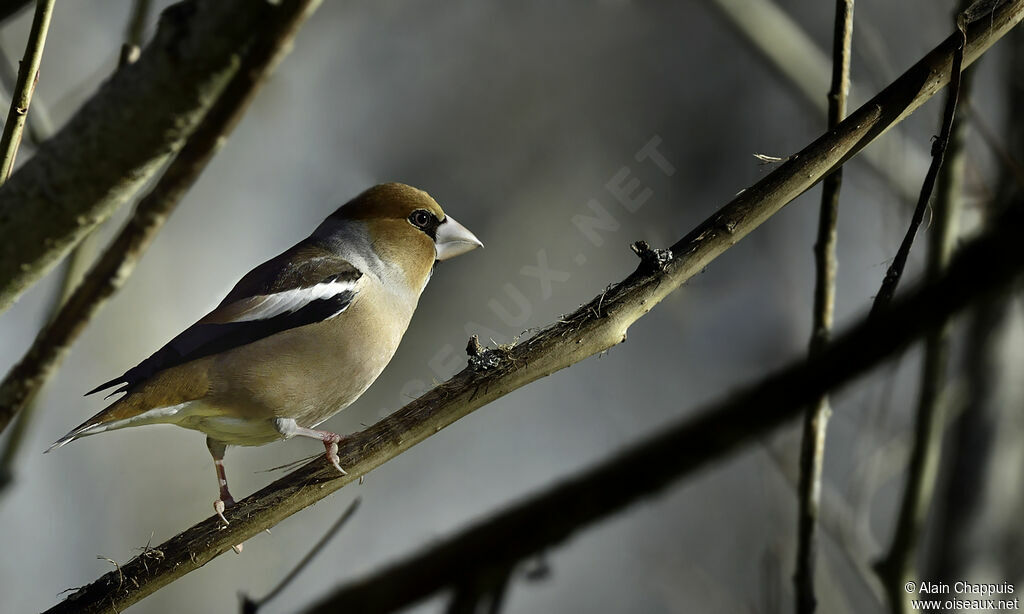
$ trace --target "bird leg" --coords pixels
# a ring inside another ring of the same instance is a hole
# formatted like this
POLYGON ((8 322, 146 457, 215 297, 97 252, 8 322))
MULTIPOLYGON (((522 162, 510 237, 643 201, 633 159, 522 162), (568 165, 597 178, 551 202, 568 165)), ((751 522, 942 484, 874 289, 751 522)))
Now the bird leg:
POLYGON ((229 491, 223 461, 224 456, 226 449, 226 444, 208 437, 207 438, 207 446, 213 459, 218 480, 219 490, 220 495, 218 500, 214 502, 214 509, 225 525, 229 524, 223 513, 227 507, 233 506, 235 502, 229 491))
POLYGON ((348 474, 341 466, 338 451, 338 444, 345 438, 335 433, 301 427, 297 425, 293 419, 278 418, 274 421, 275 427, 286 439, 296 436, 302 436, 320 440, 324 445, 326 458, 343 476, 348 474))
MULTIPOLYGON (((220 494, 219 499, 214 502, 214 510, 226 527, 229 523, 223 513, 227 507, 233 506, 235 502, 228 489, 225 470, 223 464, 223 460, 226 449, 226 444, 208 437, 207 438, 207 446, 213 458, 217 475, 220 494)), ((242 544, 231 546, 236 554, 241 553, 243 548, 242 544)))

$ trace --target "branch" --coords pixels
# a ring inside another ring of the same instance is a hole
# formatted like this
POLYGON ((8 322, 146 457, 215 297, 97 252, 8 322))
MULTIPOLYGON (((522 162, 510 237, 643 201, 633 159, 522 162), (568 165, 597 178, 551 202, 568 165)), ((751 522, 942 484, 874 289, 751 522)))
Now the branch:
MULTIPOLYGON (((823 394, 806 410, 802 435, 798 489, 798 528, 795 582, 796 594, 796 610, 798 614, 813 614, 817 605, 814 589, 815 536, 818 520, 827 424, 831 412, 827 395, 823 394)), ((843 168, 839 168, 824 179, 820 208, 817 240, 815 245, 816 271, 812 332, 809 353, 812 358, 822 351, 830 337, 833 324, 836 283, 836 249, 838 210, 843 168)), ((832 82, 829 94, 828 129, 834 129, 845 116, 849 91, 849 81, 854 0, 836 0, 833 52, 832 82)))
MULTIPOLYGON (((48 111, 40 100, 34 99, 32 103, 32 113, 26 116, 25 135, 29 144, 35 149, 54 132, 52 122, 48 111)), ((15 65, 1 47, 0 49, 0 81, 6 91, 12 94, 17 90, 18 71, 15 65)))
POLYGON ((8 308, 19 295, 51 269, 77 242, 153 176, 163 163, 181 148, 185 138, 194 130, 215 99, 239 68, 239 57, 253 42, 264 38, 276 25, 284 7, 261 0, 186 0, 164 11, 156 35, 136 62, 117 71, 56 135, 43 144, 33 157, 18 169, 0 191, 0 312, 8 308))
POLYGON ((952 72, 954 76, 950 85, 950 92, 946 99, 940 134, 932 145, 932 160, 923 183, 918 201, 908 229, 893 261, 887 271, 880 289, 872 305, 871 314, 878 314, 892 299, 901 278, 918 229, 926 212, 936 180, 943 163, 956 113, 960 83, 960 74, 963 67, 964 49, 967 43, 967 33, 958 16, 957 23, 958 32, 953 36, 958 38, 958 45, 952 59, 952 72))
POLYGON ((896 304, 881 317, 864 319, 810 360, 798 359, 767 377, 695 412, 695 416, 678 423, 573 477, 547 489, 419 553, 363 579, 341 586, 305 610, 303 614, 324 614, 341 610, 356 612, 387 612, 402 608, 493 567, 499 570, 564 542, 582 528, 608 516, 752 442, 796 416, 820 395, 842 386, 913 342, 916 338, 943 325, 954 313, 1024 277, 1024 251, 1015 246, 1024 227, 1024 202, 1002 220, 1007 227, 993 230, 964 248, 947 273, 896 304))
MULTIPOLYGON (((911 609, 905 588, 907 581, 919 578, 914 558, 928 514, 937 478, 942 444, 946 423, 942 390, 946 383, 949 348, 949 321, 927 335, 913 439, 906 481, 890 548, 875 567, 884 586, 893 612, 909 613, 911 609)), ((947 96, 942 134, 936 146, 949 149, 949 163, 943 165, 938 178, 939 189, 935 208, 935 222, 930 239, 926 276, 931 279, 937 278, 947 266, 954 250, 959 227, 966 127, 965 115, 955 109, 960 88, 951 88, 947 96)), ((969 86, 969 75, 965 75, 962 84, 965 96, 969 86)), ((936 163, 941 163, 943 153, 936 155, 936 163)))
POLYGON ((246 110, 258 87, 280 59, 290 48, 290 44, 299 27, 321 0, 291 0, 281 5, 271 27, 265 30, 242 59, 235 76, 218 97, 214 105, 153 189, 139 203, 133 215, 106 251, 94 265, 54 319, 41 330, 31 348, 0 384, 0 432, 4 429, 16 413, 24 407, 43 385, 62 359, 71 344, 109 297, 120 288, 173 209, 198 177, 246 110))
MULTIPOLYGON (((159 562, 132 560, 119 569, 134 581, 119 584, 117 572, 104 576, 75 592, 50 612, 99 611, 112 605, 119 609, 136 602, 247 539, 334 492, 482 406, 529 383, 623 342, 628 327, 683 283, 787 204, 931 97, 949 80, 949 66, 958 38, 951 36, 862 108, 744 192, 675 244, 668 259, 644 257, 640 268, 629 277, 518 346, 487 351, 463 371, 371 427, 346 439, 339 453, 349 475, 342 476, 318 459, 287 475, 227 510, 228 527, 214 517, 202 522, 158 546, 164 556, 159 562)), ((972 27, 964 63, 969 64, 1024 17, 1024 0, 1011 0, 993 13, 991 19, 972 27)), ((661 155, 645 147, 641 154, 661 155)))
MULTIPOLYGON (((1011 295, 1003 294, 988 298, 973 308, 966 334, 963 361, 969 401, 967 409, 954 419, 950 427, 950 460, 936 520, 935 535, 944 536, 935 542, 935 552, 921 577, 944 578, 968 577, 984 558, 978 529, 988 538, 997 530, 991 522, 983 524, 993 494, 1003 482, 996 467, 999 459, 996 453, 1000 418, 1012 419, 1017 409, 1010 403, 1000 403, 1000 393, 1007 384, 1007 368, 1015 366, 1002 360, 1002 346, 1010 335, 1011 295), (971 492, 972 496, 964 497, 963 492, 971 492)), ((1024 106, 1024 82, 1016 77, 1024 72, 1024 30, 1017 30, 1008 37, 1010 59, 1001 70, 1008 108, 1015 109, 1024 106)), ((1012 205, 1012 200, 1024 187, 1019 166, 1003 163, 996 197, 984 210, 984 225, 989 226, 998 221, 996 213, 1012 205)), ((1007 147, 1001 150, 1005 160, 1024 159, 1024 117, 1011 113, 1004 129, 1007 147)), ((981 128, 976 113, 967 111, 972 127, 981 128)))
POLYGON ((9 110, 0 139, 0 183, 6 181, 10 176, 21 141, 32 97, 37 83, 46 37, 53 11, 55 0, 38 0, 32 23, 24 57, 21 63, 9 110))
MULTIPOLYGON (((946 370, 949 359, 949 321, 944 321, 941 326, 929 333, 925 343, 925 355, 907 476, 890 550, 877 566, 893 612, 910 613, 910 605, 906 598, 906 581, 921 577, 915 574, 914 555, 918 554, 918 543, 925 526, 939 469, 939 460, 946 423, 942 391, 946 384, 946 370)), ((939 188, 935 206, 935 224, 930 235, 927 276, 931 279, 937 278, 948 264, 955 245, 961 206, 961 195, 964 170, 964 152, 967 124, 963 113, 957 113, 955 107, 958 90, 950 89, 947 95, 947 113, 953 114, 943 126, 943 135, 948 141, 948 163, 943 166, 938 178, 939 188)), ((966 74, 963 83, 965 94, 970 80, 966 74)), ((941 152, 935 159, 941 162, 943 156, 941 152)))

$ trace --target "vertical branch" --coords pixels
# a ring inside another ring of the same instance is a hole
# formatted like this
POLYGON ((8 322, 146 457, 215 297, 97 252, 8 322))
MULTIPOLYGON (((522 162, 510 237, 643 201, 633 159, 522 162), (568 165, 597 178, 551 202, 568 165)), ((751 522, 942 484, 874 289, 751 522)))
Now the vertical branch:
POLYGON ((51 18, 55 0, 38 0, 26 49, 18 74, 18 79, 0 141, 0 182, 6 181, 13 168, 17 150, 20 144, 32 96, 37 82, 45 41, 51 18))
MULTIPOLYGON (((810 614, 815 611, 817 603, 814 590, 815 533, 819 513, 827 422, 831 411, 827 394, 822 394, 805 413, 801 446, 798 491, 798 535, 796 569, 794 580, 796 591, 796 610, 798 614, 810 614)), ((824 179, 815 252, 816 266, 813 325, 809 351, 812 357, 818 355, 830 339, 834 313, 838 206, 842 179, 842 166, 824 179)), ((831 130, 845 118, 849 87, 849 80, 854 0, 836 0, 835 23, 833 45, 833 65, 831 86, 828 96, 828 126, 831 130)))
MULTIPOLYGON (((914 559, 934 492, 945 422, 942 391, 945 384, 948 359, 950 322, 948 318, 942 324, 927 335, 915 427, 907 478, 893 539, 889 551, 876 566, 894 612, 910 612, 910 603, 905 588, 909 580, 916 579, 914 559)), ((938 174, 938 190, 934 210, 934 226, 930 236, 926 275, 929 280, 939 279, 950 262, 958 235, 963 172, 965 162, 964 147, 966 124, 963 113, 956 113, 957 97, 968 89, 970 82, 969 73, 960 80, 952 80, 947 95, 943 130, 935 148, 948 149, 948 161, 938 174)), ((935 166, 941 165, 946 152, 937 152, 935 166)), ((958 29, 963 33, 963 18, 957 15, 958 29)), ((871 313, 880 305, 877 300, 871 313)), ((967 2, 962 2, 961 11, 966 7, 967 2)))
MULTIPOLYGON (((979 539, 987 540, 1001 528, 1008 528, 1000 522, 994 530, 980 524, 991 512, 991 496, 1000 491, 992 472, 997 461, 995 443, 1002 414, 1017 410, 1010 404, 998 404, 999 392, 1007 374, 999 353, 1010 321, 1012 292, 1004 292, 987 297, 972 309, 965 341, 965 376, 967 381, 969 405, 950 426, 949 467, 938 512, 936 535, 943 536, 935 543, 935 553, 928 576, 941 580, 964 577, 979 563, 979 539), (963 492, 973 492, 971 497, 964 497, 963 492)), ((1024 186, 1020 179, 1020 169, 1014 160, 1024 160, 1024 117, 1011 113, 1007 119, 1005 147, 997 149, 1004 162, 997 195, 985 210, 985 225, 990 228, 1002 210, 1012 205, 1024 186)), ((1024 82, 1019 77, 1024 72, 1024 31, 1016 30, 1009 35, 1010 59, 1003 73, 1009 109, 1024 108, 1024 82)), ((976 113, 968 113, 971 124, 982 133, 983 127, 976 113)))

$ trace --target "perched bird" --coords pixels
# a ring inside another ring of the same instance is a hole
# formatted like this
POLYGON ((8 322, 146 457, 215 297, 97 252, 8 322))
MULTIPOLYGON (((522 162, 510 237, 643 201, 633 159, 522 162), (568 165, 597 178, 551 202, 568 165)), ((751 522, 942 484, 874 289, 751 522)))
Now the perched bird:
POLYGON ((323 441, 328 461, 344 474, 337 452, 341 436, 315 427, 355 401, 376 379, 394 355, 436 263, 483 246, 472 233, 449 216, 425 191, 391 182, 368 189, 334 212, 307 238, 244 275, 218 307, 132 369, 86 393, 91 394, 122 384, 111 394, 126 394, 53 444, 47 452, 84 436, 142 424, 173 424, 205 433, 220 485, 220 495, 213 507, 222 520, 225 507, 233 504, 222 462, 227 445, 253 446, 301 435, 323 441))

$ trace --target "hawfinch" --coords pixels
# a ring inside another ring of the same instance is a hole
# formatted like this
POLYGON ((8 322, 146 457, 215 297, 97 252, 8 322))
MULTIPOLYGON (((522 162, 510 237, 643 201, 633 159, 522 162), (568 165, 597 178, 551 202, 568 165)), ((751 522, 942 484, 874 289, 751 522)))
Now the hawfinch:
POLYGON ((148 424, 173 424, 205 433, 219 481, 220 495, 214 506, 219 515, 234 502, 228 490, 222 459, 227 445, 253 446, 301 435, 323 441, 328 461, 344 473, 337 452, 341 436, 315 427, 352 403, 370 386, 393 357, 437 261, 442 261, 483 246, 479 239, 452 218, 424 191, 394 182, 370 188, 334 212, 309 237, 247 273, 215 309, 136 366, 86 394, 91 394, 121 384, 112 394, 125 393, 121 398, 54 443, 51 450, 81 437, 115 429, 148 424))

